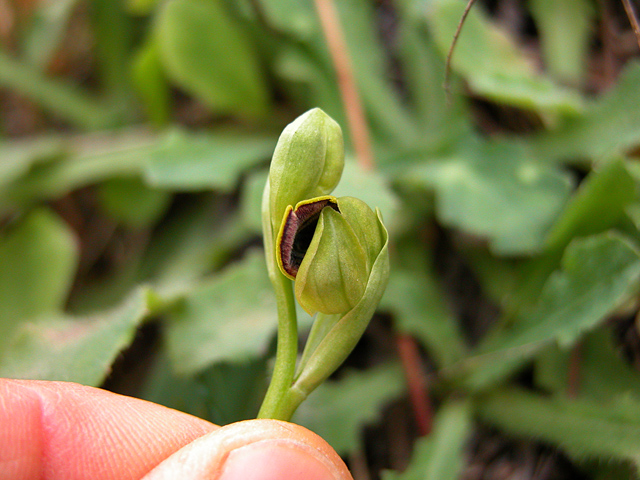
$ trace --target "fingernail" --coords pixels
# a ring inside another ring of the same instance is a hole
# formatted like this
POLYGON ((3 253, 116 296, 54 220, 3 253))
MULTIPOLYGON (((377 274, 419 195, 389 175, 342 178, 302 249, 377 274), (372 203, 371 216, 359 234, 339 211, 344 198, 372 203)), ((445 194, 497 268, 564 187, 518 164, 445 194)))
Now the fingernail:
POLYGON ((329 460, 316 450, 306 445, 289 440, 275 440, 271 439, 255 442, 235 449, 230 452, 223 466, 218 480, 276 480, 304 478, 306 480, 337 480, 338 477, 333 474, 329 460))

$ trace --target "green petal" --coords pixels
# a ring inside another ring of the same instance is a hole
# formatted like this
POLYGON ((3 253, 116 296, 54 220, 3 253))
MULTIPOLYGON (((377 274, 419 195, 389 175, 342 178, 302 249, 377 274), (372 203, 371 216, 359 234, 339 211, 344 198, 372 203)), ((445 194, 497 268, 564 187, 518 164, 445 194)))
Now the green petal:
POLYGON ((381 234, 378 217, 366 203, 359 199, 352 197, 342 197, 338 199, 338 208, 354 231, 366 253, 367 257, 367 264, 369 272, 378 255, 383 245, 384 238, 386 234, 381 234))
POLYGON ((270 190, 269 207, 274 230, 278 227, 287 207, 306 199, 329 194, 336 186, 341 176, 344 165, 344 153, 342 133, 338 124, 320 109, 316 108, 303 114, 285 128, 279 139, 274 152, 269 175, 270 190))
POLYGON ((354 231, 343 216, 331 208, 325 208, 322 212, 312 241, 299 269, 295 284, 296 297, 301 305, 308 313, 313 314, 317 311, 327 314, 334 314, 347 312, 359 302, 365 290, 368 278, 367 258, 354 231))

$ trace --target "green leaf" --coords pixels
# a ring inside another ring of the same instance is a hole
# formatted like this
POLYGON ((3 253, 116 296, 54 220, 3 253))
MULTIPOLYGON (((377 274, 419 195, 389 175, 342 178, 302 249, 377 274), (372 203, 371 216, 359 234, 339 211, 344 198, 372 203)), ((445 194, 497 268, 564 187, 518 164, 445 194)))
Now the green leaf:
POLYGON ((22 49, 26 60, 32 65, 43 71, 47 68, 63 39, 70 18, 79 0, 54 0, 40 2, 34 6, 34 10, 31 14, 22 39, 22 49))
POLYGON ((45 136, 24 140, 19 140, 0 142, 0 158, 2 158, 2 162, 0 162, 0 189, 3 190, 10 188, 13 183, 19 180, 33 168, 41 164, 45 164, 59 159, 63 154, 63 143, 60 137, 53 136, 45 136))
MULTIPOLYGON (((64 148, 65 157, 60 154, 52 160, 34 162, 30 169, 8 187, 0 191, 0 211, 23 208, 37 200, 56 198, 74 189, 104 180, 113 176, 126 176, 139 174, 150 153, 158 148, 158 138, 132 128, 131 130, 57 139, 64 148)), ((20 143, 10 144, 10 147, 19 148, 20 143)))
POLYGON ((142 46, 135 54, 131 64, 131 74, 133 85, 137 91, 143 103, 149 118, 154 125, 159 126, 165 125, 170 122, 171 114, 171 93, 167 78, 162 67, 157 44, 151 40, 142 46))
MULTIPOLYGON (((611 333, 605 329, 600 329, 594 332, 587 334, 582 342, 576 346, 579 360, 579 368, 577 382, 579 395, 601 402, 606 402, 616 398, 623 398, 632 397, 640 402, 640 374, 616 350, 611 333)), ((557 394, 567 394, 571 352, 556 346, 547 350, 540 356, 536 363, 535 377, 537 385, 557 394)))
POLYGON ((597 233, 613 227, 621 220, 628 205, 636 199, 636 188, 635 183, 623 161, 617 160, 595 169, 582 184, 567 206, 559 219, 550 231, 546 240, 546 244, 549 249, 562 248, 568 244, 572 238, 597 233))
MULTIPOLYGON (((567 115, 574 115, 582 111, 582 100, 578 94, 555 84, 548 78, 537 73, 531 61, 527 59, 510 38, 489 22, 481 10, 477 6, 470 11, 460 35, 452 59, 452 69, 467 80, 472 90, 492 100, 544 113, 557 113, 567 115)), ((455 0, 439 0, 431 3, 427 11, 427 20, 432 29, 442 55, 446 56, 463 12, 466 2, 455 0)))
POLYGON ((7 230, 0 240, 0 321, 0 345, 6 340, 7 336, 21 321, 42 315, 60 311, 64 305, 73 280, 78 259, 78 252, 74 235, 58 216, 49 210, 43 208, 34 210, 7 230))
POLYGON ((163 228, 155 234, 144 259, 140 275, 141 280, 151 283, 160 296, 167 299, 182 295, 198 284, 202 275, 220 268, 230 257, 250 240, 250 234, 239 220, 232 215, 222 221, 221 217, 229 215, 228 206, 222 202, 218 203, 208 200, 180 209, 168 219, 163 220, 163 228))
POLYGON ((640 259, 635 248, 622 238, 609 232, 573 241, 567 248, 562 261, 562 268, 551 275, 545 285, 538 302, 532 310, 528 311, 511 327, 496 331, 482 342, 477 351, 477 355, 463 362, 464 368, 470 368, 471 374, 464 383, 471 388, 483 388, 494 383, 519 367, 546 346, 556 342, 565 347, 572 345, 581 335, 598 324, 640 287, 640 259))
POLYGON ((11 56, 2 48, 0 52, 0 86, 10 89, 35 101, 39 106, 63 120, 81 129, 95 130, 102 128, 112 127, 120 122, 121 112, 112 106, 101 103, 76 86, 59 80, 46 77, 41 71, 29 65, 20 62, 11 56))
POLYGON ((376 171, 366 171, 354 161, 345 161, 345 167, 340 182, 331 195, 338 197, 343 196, 349 196, 357 198, 363 201, 373 209, 378 208, 381 212, 385 221, 385 225, 388 229, 393 230, 394 220, 397 216, 401 205, 397 196, 393 191, 387 178, 376 171))
POLYGON ((239 364, 218 363, 193 376, 180 376, 173 372, 169 361, 163 353, 154 364, 140 398, 191 414, 219 425, 255 418, 266 386, 267 373, 265 360, 261 358, 239 364))
POLYGON ((529 5, 539 33, 543 57, 549 73, 558 81, 575 86, 583 85, 585 78, 587 60, 595 17, 595 7, 589 0, 530 0, 529 5))
POLYGON ((383 473, 383 480, 457 480, 465 464, 464 452, 465 446, 472 431, 472 412, 469 401, 450 400, 441 407, 434 421, 434 426, 432 431, 429 435, 418 440, 415 446, 411 461, 406 470, 402 473, 387 471, 383 473))
POLYGON ((223 2, 219 0, 171 0, 162 5, 156 19, 155 38, 159 45, 161 58, 169 77, 186 90, 200 98, 218 113, 255 117, 264 116, 267 112, 269 101, 266 83, 255 48, 237 21, 227 11, 223 2))
POLYGON ((7 152, 12 163, 0 172, 0 187, 3 181, 3 172, 8 186, 0 191, 0 211, 23 208, 36 200, 56 198, 78 188, 103 181, 110 178, 143 175, 146 182, 153 187, 165 189, 202 190, 209 189, 232 190, 243 172, 269 157, 275 144, 275 138, 264 134, 250 135, 228 130, 194 134, 175 129, 157 136, 141 129, 131 129, 122 131, 66 138, 42 138, 34 147, 32 153, 23 149, 24 142, 8 142, 2 145, 2 153, 7 152))
POLYGON ((112 178, 101 184, 98 192, 101 203, 106 212, 117 221, 135 228, 145 227, 153 225, 166 210, 172 197, 169 192, 149 188, 137 177, 126 177, 124 178, 112 178))
POLYGON ((390 280, 380 306, 394 315, 394 325, 401 331, 415 336, 425 347, 439 365, 445 368, 464 358, 466 347, 456 319, 444 301, 443 293, 436 283, 434 278, 426 273, 395 268, 391 272, 390 280))
POLYGON ((540 248, 548 231, 570 194, 571 184, 566 174, 538 163, 528 157, 516 144, 503 142, 483 142, 479 144, 472 143, 452 157, 431 161, 410 170, 403 177, 404 184, 435 189, 436 194, 438 218, 446 225, 455 227, 488 240, 492 250, 499 255, 514 255, 532 253, 540 248))
POLYGON ((621 161, 612 161, 591 172, 567 204, 563 212, 548 233, 544 247, 544 254, 529 261, 518 268, 517 275, 511 286, 511 305, 506 304, 509 310, 522 310, 538 299, 541 290, 551 272, 558 267, 564 249, 572 239, 602 232, 617 226, 624 217, 626 209, 636 197, 634 181, 631 177, 626 165, 621 161))
POLYGON ((640 463, 640 403, 629 398, 622 401, 605 402, 601 403, 583 399, 550 398, 513 388, 494 392, 483 397, 478 404, 479 415, 486 421, 515 434, 528 437, 532 436, 557 445, 572 455, 579 458, 599 458, 605 460, 615 459, 632 461, 637 467, 640 463))
POLYGON ((218 132, 210 134, 193 134, 174 130, 151 156, 145 171, 145 177, 149 184, 158 188, 192 191, 215 189, 225 191, 231 191, 245 171, 268 158, 273 151, 276 141, 274 137, 263 135, 253 135, 230 132, 218 132))
POLYGON ((176 372, 184 374, 197 372, 216 362, 241 362, 265 353, 276 329, 276 318, 275 301, 267 275, 262 251, 251 251, 242 261, 231 266, 208 281, 203 282, 167 313, 166 331, 168 351, 176 372))
POLYGON ((307 427, 322 437, 340 454, 347 454, 360 448, 361 443, 360 438, 362 428, 366 425, 374 423, 379 417, 381 409, 389 402, 395 399, 404 392, 404 377, 398 364, 385 364, 360 372, 351 372, 338 381, 328 381, 318 387, 298 409, 292 421, 307 427))
POLYGON ((268 170, 258 170, 249 172, 241 188, 242 188, 240 201, 241 221, 249 231, 255 234, 262 234, 262 198, 268 176, 268 170))
MULTIPOLYGON (((443 89, 443 81, 445 74, 445 62, 435 42, 432 29, 428 28, 423 19, 424 16, 417 2, 406 2, 406 7, 396 6, 400 16, 397 35, 398 53, 402 63, 403 77, 420 121, 423 125, 421 143, 431 146, 435 150, 451 142, 464 138, 472 133, 471 117, 469 113, 466 98, 458 94, 449 99, 443 89)), ((392 157, 395 164, 397 156, 397 148, 393 148, 392 157)))
POLYGON ((532 141, 533 155, 542 160, 590 163, 622 154, 640 144, 640 112, 637 106, 640 102, 640 62, 630 62, 618 79, 615 87, 590 105, 583 115, 567 120, 559 128, 538 134, 532 141))
POLYGON ((30 321, 23 322, 9 338, 0 357, 0 377, 78 382, 82 384, 96 386, 100 385, 109 372, 112 364, 120 352, 132 342, 137 328, 147 312, 147 292, 141 288, 122 304, 113 310, 81 318, 76 318, 59 314, 45 315, 30 321))

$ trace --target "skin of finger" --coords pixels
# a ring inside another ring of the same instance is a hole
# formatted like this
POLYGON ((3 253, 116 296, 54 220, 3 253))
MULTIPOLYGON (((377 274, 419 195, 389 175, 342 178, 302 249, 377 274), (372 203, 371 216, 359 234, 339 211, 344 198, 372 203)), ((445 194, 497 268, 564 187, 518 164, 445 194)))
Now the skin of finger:
POLYGON ((329 444, 316 434, 296 424, 275 420, 258 419, 239 422, 225 426, 196 440, 171 456, 147 475, 143 480, 166 480, 178 478, 188 478, 192 480, 249 480, 296 479, 303 478, 311 480, 353 480, 345 464, 329 444))
POLYGON ((81 479, 138 480, 163 460, 193 440, 214 430, 218 427, 198 418, 145 401, 115 394, 99 389, 71 383, 0 379, 0 480, 18 479, 77 480, 81 479))

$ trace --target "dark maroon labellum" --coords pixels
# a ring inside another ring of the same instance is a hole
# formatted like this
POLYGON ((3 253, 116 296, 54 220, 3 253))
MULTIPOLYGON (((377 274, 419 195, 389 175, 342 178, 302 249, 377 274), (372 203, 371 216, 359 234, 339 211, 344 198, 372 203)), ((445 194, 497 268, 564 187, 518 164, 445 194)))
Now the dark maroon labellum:
POLYGON ((278 252, 279 262, 282 268, 291 278, 295 278, 299 268, 312 240, 320 214, 325 207, 330 207, 340 213, 335 197, 319 197, 319 199, 306 202, 300 202, 294 211, 291 207, 285 212, 286 217, 279 236, 278 247, 278 252))

